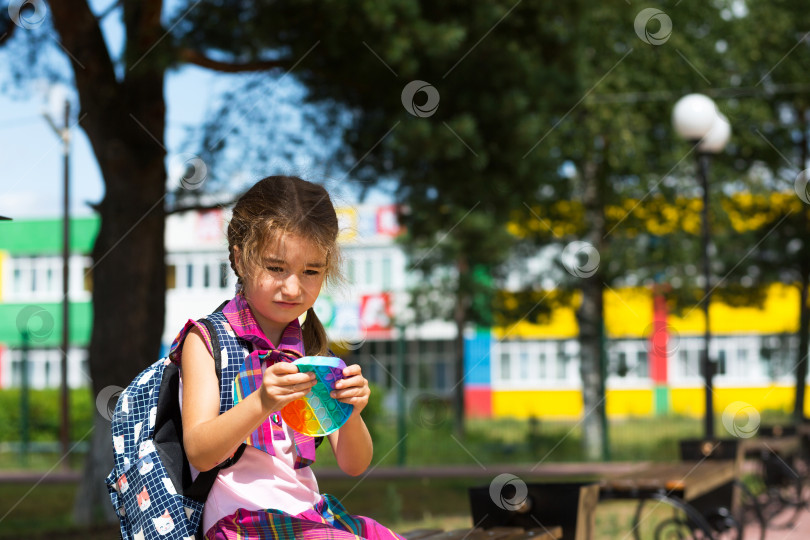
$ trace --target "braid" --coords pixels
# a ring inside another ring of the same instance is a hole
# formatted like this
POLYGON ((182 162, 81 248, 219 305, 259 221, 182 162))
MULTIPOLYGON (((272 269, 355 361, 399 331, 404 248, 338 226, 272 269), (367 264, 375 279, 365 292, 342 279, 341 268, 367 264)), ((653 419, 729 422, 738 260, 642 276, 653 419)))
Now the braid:
POLYGON ((305 321, 302 327, 302 332, 305 350, 307 355, 316 356, 325 356, 329 355, 328 340, 325 329, 316 314, 313 308, 308 308, 305 321))

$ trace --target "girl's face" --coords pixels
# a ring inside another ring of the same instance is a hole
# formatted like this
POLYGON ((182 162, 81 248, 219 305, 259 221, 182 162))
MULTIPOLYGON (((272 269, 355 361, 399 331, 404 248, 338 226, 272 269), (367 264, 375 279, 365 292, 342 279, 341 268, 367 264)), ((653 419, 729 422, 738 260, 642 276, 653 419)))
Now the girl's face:
MULTIPOLYGON (((318 296, 325 278, 325 273, 327 265, 326 254, 314 244, 296 234, 285 234, 278 241, 268 246, 262 255, 262 267, 254 269, 243 283, 244 294, 259 325, 273 344, 277 346, 282 332, 287 325, 307 311, 314 303, 318 296)), ((237 251, 236 258, 239 262, 238 268, 241 276, 247 275, 243 271, 245 264, 237 251)))

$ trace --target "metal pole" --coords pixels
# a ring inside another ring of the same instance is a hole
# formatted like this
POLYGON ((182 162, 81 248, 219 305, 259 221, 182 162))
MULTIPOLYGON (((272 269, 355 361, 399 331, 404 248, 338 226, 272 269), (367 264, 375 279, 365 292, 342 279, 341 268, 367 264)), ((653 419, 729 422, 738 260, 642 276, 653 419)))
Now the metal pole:
POLYGON ((27 330, 22 332, 22 344, 20 400, 21 441, 20 452, 20 462, 22 466, 26 466, 28 462, 28 457, 30 454, 30 422, 29 389, 30 382, 29 377, 29 361, 28 361, 30 346, 29 334, 27 330))
POLYGON ((711 272, 709 257, 710 228, 709 213, 709 195, 708 176, 709 156, 704 152, 698 152, 697 156, 698 168, 703 194, 702 221, 702 236, 701 241, 704 284, 704 293, 702 305, 705 323, 704 330, 704 346, 701 361, 701 368, 704 376, 705 392, 705 410, 704 435, 706 439, 712 439, 714 435, 713 384, 713 365, 710 359, 710 346, 711 334, 709 312, 712 291, 710 279, 711 272))
POLYGON ((399 444, 397 454, 397 462, 398 466, 404 466, 406 462, 407 450, 405 438, 406 433, 405 410, 405 390, 403 386, 405 379, 405 371, 406 367, 405 356, 405 327, 398 324, 398 330, 399 336, 397 344, 397 376, 400 382, 397 386, 397 427, 399 444))
MULTIPOLYGON (((63 142, 63 218, 62 257, 62 287, 63 291, 62 306, 62 334, 61 385, 60 391, 61 409, 60 436, 62 455, 67 456, 69 449, 69 419, 68 366, 69 332, 69 264, 70 248, 69 165, 69 131, 70 103, 66 99, 64 111, 64 127, 60 134, 63 142)), ((67 467, 68 461, 63 460, 63 466, 67 467)))

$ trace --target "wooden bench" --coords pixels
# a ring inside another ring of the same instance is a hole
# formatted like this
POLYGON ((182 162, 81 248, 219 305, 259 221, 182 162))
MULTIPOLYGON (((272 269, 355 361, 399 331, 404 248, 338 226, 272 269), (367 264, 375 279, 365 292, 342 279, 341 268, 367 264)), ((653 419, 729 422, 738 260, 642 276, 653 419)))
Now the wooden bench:
POLYGON ((465 529, 459 529, 445 532, 440 529, 418 529, 400 534, 408 540, 525 540, 558 540, 563 538, 562 527, 524 529, 519 527, 495 527, 487 530, 479 528, 465 529))
POLYGON ((635 539, 640 538, 639 526, 641 522, 645 504, 650 501, 670 506, 680 511, 659 524, 656 531, 656 538, 670 534, 676 536, 698 532, 705 538, 714 538, 718 530, 714 524, 710 523, 699 508, 693 507, 723 488, 736 478, 734 462, 725 460, 721 461, 702 460, 672 463, 653 463, 642 469, 634 472, 605 477, 600 484, 603 499, 635 499, 639 501, 635 513, 632 532, 635 539))
POLYGON ((762 426, 759 430, 759 436, 742 440, 740 444, 744 458, 755 464, 757 476, 761 481, 767 497, 763 502, 765 517, 770 528, 789 528, 793 526, 800 512, 806 505, 803 495, 803 477, 798 468, 802 455, 802 441, 794 426, 762 426))
MULTIPOLYGON (((595 524, 595 511, 599 498, 599 485, 593 482, 581 481, 534 482, 526 483, 525 499, 520 501, 511 501, 514 505, 504 503, 493 499, 503 495, 491 493, 491 485, 469 488, 469 494, 473 521, 477 527, 490 531, 502 530, 503 527, 518 528, 531 532, 529 537, 555 537, 553 532, 559 529, 565 540, 588 540, 592 538, 595 524)), ((506 495, 507 500, 517 494, 506 495)))

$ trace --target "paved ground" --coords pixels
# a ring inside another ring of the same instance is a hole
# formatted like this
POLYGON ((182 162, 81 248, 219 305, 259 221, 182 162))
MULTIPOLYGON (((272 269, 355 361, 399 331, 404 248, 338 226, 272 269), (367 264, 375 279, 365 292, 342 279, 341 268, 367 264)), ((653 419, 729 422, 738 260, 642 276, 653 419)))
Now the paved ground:
MULTIPOLYGON (((805 508, 798 516, 798 518, 792 526, 778 529, 770 529, 766 531, 766 540, 810 540, 810 511, 805 508)), ((745 530, 744 540, 760 540, 760 532, 749 527, 745 530)))

